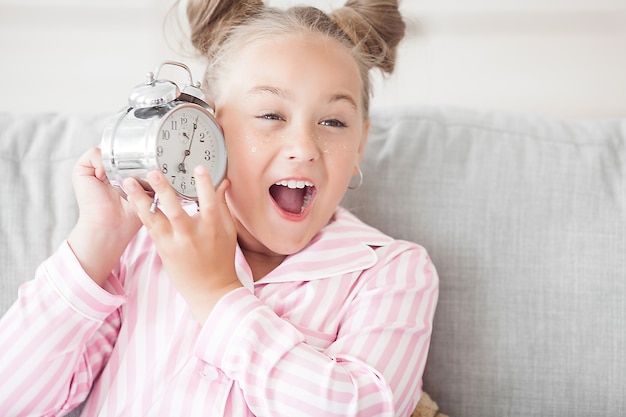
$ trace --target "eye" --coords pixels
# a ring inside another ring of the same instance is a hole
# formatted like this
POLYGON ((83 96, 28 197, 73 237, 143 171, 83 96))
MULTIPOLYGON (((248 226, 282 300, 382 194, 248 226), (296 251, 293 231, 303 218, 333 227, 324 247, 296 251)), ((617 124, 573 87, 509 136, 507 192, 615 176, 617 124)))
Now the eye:
POLYGON ((343 122, 339 120, 335 119, 328 119, 330 120, 325 120, 319 123, 322 124, 320 125, 331 127, 336 127, 340 128, 347 127, 347 125, 343 122))
POLYGON ((280 121, 285 119, 280 115, 275 113, 264 113, 259 116, 257 116, 258 119, 271 120, 276 121, 280 121))

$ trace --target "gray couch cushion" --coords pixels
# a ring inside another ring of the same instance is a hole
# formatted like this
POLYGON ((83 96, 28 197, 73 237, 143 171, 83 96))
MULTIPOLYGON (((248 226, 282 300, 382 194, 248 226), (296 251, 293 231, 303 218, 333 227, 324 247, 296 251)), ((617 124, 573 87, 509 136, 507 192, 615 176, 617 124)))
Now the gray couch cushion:
POLYGON ((439 404, 443 412, 456 416, 567 416, 624 415, 626 411, 626 301, 626 121, 584 122, 561 122, 532 116, 445 108, 419 108, 374 111, 372 132, 362 167, 366 179, 360 190, 347 193, 344 203, 364 220, 397 237, 418 241, 428 249, 440 274, 440 297, 424 388, 439 404))
POLYGON ((4 178, 0 182, 0 192, 3 202, 0 212, 0 315, 4 312, 16 298, 19 284, 32 278, 36 267, 59 245, 75 222, 77 211, 71 180, 71 171, 79 155, 84 151, 99 142, 103 125, 106 118, 102 116, 64 116, 49 114, 14 115, 0 114, 0 170, 4 178))

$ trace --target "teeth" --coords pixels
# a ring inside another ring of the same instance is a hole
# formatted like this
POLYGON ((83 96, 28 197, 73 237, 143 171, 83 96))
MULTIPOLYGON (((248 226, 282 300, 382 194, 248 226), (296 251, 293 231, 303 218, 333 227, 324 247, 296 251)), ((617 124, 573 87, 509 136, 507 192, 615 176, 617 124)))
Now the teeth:
POLYGON ((302 189, 306 187, 312 187, 313 185, 310 181, 306 181, 286 180, 283 180, 276 182, 275 185, 285 186, 289 188, 296 189, 294 188, 302 189))
POLYGON ((307 207, 311 200, 311 194, 306 194, 308 195, 305 195, 301 209, 301 213, 307 207))

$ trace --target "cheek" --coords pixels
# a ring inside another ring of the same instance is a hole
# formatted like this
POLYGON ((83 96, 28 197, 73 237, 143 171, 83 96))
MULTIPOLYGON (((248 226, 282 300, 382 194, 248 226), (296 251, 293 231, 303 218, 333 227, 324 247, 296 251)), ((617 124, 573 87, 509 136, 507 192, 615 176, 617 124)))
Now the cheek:
POLYGON ((241 157, 245 157, 250 153, 255 154, 259 149, 257 141, 247 134, 243 133, 233 138, 231 142, 231 148, 233 149, 233 153, 241 157))
POLYGON ((261 151, 264 146, 271 143, 270 138, 251 126, 242 123, 243 117, 228 117, 228 114, 224 114, 221 120, 222 124, 222 128, 224 132, 227 150, 230 158, 231 153, 235 157, 246 157, 250 154, 255 154, 261 151))
POLYGON ((331 135, 320 134, 315 137, 315 140, 318 148, 322 154, 329 157, 349 159, 356 156, 358 161, 358 151, 360 142, 351 137, 338 137, 331 135))
POLYGON ((241 131, 231 134, 226 137, 226 144, 229 161, 237 162, 243 164, 247 163, 251 159, 255 159, 262 158, 269 150, 271 140, 258 134, 252 134, 241 131))
POLYGON ((339 171, 345 171, 351 173, 358 166, 360 158, 358 153, 359 149, 359 144, 351 141, 335 142, 329 141, 329 143, 323 144, 321 148, 325 158, 331 159, 339 171))
POLYGON ((323 154, 330 157, 334 157, 339 156, 348 152, 350 147, 345 143, 333 141, 329 139, 322 137, 317 140, 318 144, 318 147, 323 154))
POLYGON ((226 139, 227 154, 228 158, 227 169, 227 173, 228 177, 235 186, 242 184, 248 187, 259 182, 263 175, 272 156, 270 147, 266 145, 255 136, 251 135, 247 135, 242 132, 238 135, 229 135, 226 139))

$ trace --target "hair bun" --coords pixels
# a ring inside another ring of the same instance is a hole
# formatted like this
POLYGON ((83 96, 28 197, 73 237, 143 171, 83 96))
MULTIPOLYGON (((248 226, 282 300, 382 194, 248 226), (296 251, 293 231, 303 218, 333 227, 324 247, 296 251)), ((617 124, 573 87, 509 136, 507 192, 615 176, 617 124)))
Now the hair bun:
POLYGON ((263 10, 265 6, 262 0, 233 1, 213 0, 189 0, 187 4, 187 15, 191 31, 191 42, 198 52, 206 56, 212 56, 214 48, 220 44, 226 37, 231 28, 241 23, 250 17, 263 10))
POLYGON ((389 74, 393 72, 395 66, 397 46, 404 37, 406 25, 399 11, 397 0, 348 0, 344 6, 332 12, 330 16, 337 25, 341 28, 357 47, 361 48, 370 58, 372 67, 376 67, 389 74))

